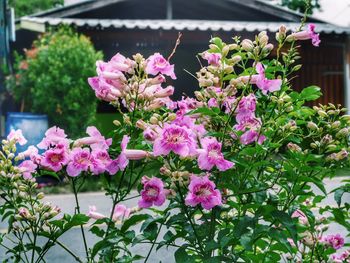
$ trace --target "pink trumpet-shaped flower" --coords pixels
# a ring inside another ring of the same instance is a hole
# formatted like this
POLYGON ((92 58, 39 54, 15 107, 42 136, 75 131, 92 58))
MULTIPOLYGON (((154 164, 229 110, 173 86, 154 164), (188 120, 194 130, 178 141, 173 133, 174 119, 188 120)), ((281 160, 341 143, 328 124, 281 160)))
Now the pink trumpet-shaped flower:
POLYGON ((142 179, 143 189, 141 192, 141 198, 138 203, 139 207, 142 208, 148 208, 152 206, 153 205, 160 206, 165 202, 166 198, 166 191, 164 188, 164 184, 159 178, 155 177, 149 178, 145 176, 142 179))
POLYGON ((217 141, 216 138, 202 138, 201 142, 203 149, 200 149, 196 151, 200 154, 198 154, 198 164, 200 169, 205 170, 210 170, 215 166, 221 171, 225 171, 233 167, 235 163, 225 160, 223 155, 221 151, 222 145, 222 144, 217 141))
POLYGON ((257 79, 256 82, 257 87, 261 90, 264 95, 267 95, 268 92, 272 92, 277 91, 281 89, 282 81, 283 80, 278 79, 270 80, 265 77, 265 70, 262 64, 257 62, 256 69, 258 73, 259 74, 257 79))
POLYGON ((130 137, 126 135, 124 135, 121 144, 121 152, 117 159, 118 166, 120 170, 124 170, 128 164, 129 162, 129 160, 140 160, 147 157, 149 155, 148 152, 141 150, 133 149, 129 149, 131 150, 126 149, 130 139, 130 137))
POLYGON ((80 148, 75 148, 71 151, 70 156, 70 160, 67 166, 67 172, 69 176, 74 177, 78 176, 81 172, 86 171, 88 171, 89 167, 92 166, 90 151, 89 149, 85 148, 84 149, 80 148))
POLYGON ((242 97, 238 104, 237 111, 236 120, 239 124, 240 123, 246 119, 252 118, 255 117, 256 103, 257 101, 255 95, 252 93, 247 96, 243 97, 242 97))
POLYGON ((107 139, 99 132, 97 128, 93 126, 89 126, 86 131, 86 133, 90 136, 78 139, 74 142, 74 147, 80 147, 84 145, 88 145, 90 146, 92 150, 108 150, 110 145, 112 144, 112 140, 111 138, 107 139))
POLYGON ((96 220, 106 218, 106 216, 100 213, 96 212, 97 210, 96 206, 89 206, 89 209, 87 215, 89 217, 96 220))
POLYGON ((63 166, 67 164, 68 160, 68 155, 63 145, 61 147, 60 145, 57 147, 52 149, 48 149, 44 154, 42 159, 40 165, 51 170, 55 172, 57 172, 62 169, 63 166))
POLYGON ((145 70, 147 74, 156 75, 159 73, 169 76, 173 79, 177 79, 176 78, 174 71, 174 65, 172 65, 159 53, 155 53, 155 54, 150 56, 147 60, 147 64, 145 70))
POLYGON ((209 210, 214 207, 222 204, 222 199, 221 194, 219 190, 215 189, 215 183, 209 180, 208 176, 200 177, 193 175, 192 174, 191 179, 189 186, 189 192, 185 200, 186 205, 193 206, 193 207, 199 204, 205 209, 209 210))
POLYGON ((23 178, 28 180, 33 178, 32 174, 35 173, 37 166, 33 161, 29 160, 25 160, 17 167, 19 168, 21 175, 22 173, 23 178))
POLYGON ((24 137, 22 133, 22 130, 19 129, 15 130, 12 129, 8 135, 7 138, 7 140, 11 141, 15 141, 15 143, 18 143, 23 146, 24 145, 28 142, 27 141, 24 137))
POLYGON ((21 160, 26 158, 29 157, 31 158, 38 155, 38 149, 34 146, 32 145, 28 147, 27 150, 24 151, 18 154, 18 158, 21 159, 21 160))
POLYGON ((208 64, 215 66, 219 66, 220 64, 221 54, 217 53, 213 53, 205 52, 202 54, 202 58, 208 61, 208 64))
POLYGON ((186 157, 195 154, 196 144, 190 130, 184 127, 179 126, 175 124, 165 124, 164 127, 160 133, 160 136, 154 141, 153 150, 153 156, 168 155, 172 151, 182 157, 186 157))
POLYGON ((344 238, 339 234, 335 234, 337 235, 329 235, 323 238, 322 241, 323 242, 337 250, 343 247, 344 245, 344 238))
POLYGON ((54 126, 50 128, 45 132, 45 136, 43 139, 37 146, 40 149, 48 149, 49 147, 53 147, 57 145, 62 145, 67 148, 68 148, 69 144, 69 140, 66 138, 67 136, 65 133, 65 131, 56 126, 54 126))
POLYGON ((131 209, 126 207, 126 206, 122 204, 119 204, 115 206, 112 218, 113 221, 121 221, 128 218, 130 216, 131 210, 131 209))
POLYGON ((307 30, 302 31, 291 34, 292 37, 297 40, 306 40, 311 39, 314 46, 318 47, 320 43, 319 34, 315 32, 315 28, 316 28, 315 24, 309 24, 307 30))

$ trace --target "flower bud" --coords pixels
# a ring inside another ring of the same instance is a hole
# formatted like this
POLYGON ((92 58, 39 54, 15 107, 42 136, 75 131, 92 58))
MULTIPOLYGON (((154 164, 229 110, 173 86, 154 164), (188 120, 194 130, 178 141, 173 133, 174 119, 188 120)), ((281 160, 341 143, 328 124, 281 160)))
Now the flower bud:
POLYGON ((318 127, 314 122, 310 121, 309 123, 308 121, 307 128, 309 128, 311 130, 318 130, 318 127))
POLYGON ((326 112, 322 110, 320 110, 317 112, 319 116, 323 117, 327 117, 328 116, 326 112))
POLYGON ((44 193, 43 192, 39 192, 36 197, 38 198, 36 199, 40 199, 39 200, 44 198, 44 193))
POLYGON ((229 50, 236 50, 240 47, 236 44, 229 44, 228 47, 229 45, 229 50))
POLYGON ((158 123, 158 119, 154 116, 153 115, 150 119, 150 123, 153 124, 157 124, 158 123))
POLYGON ((340 127, 341 123, 340 121, 336 121, 332 123, 331 126, 334 130, 335 129, 339 127, 340 127))
POLYGON ((195 91, 195 93, 194 93, 196 98, 200 101, 204 100, 204 98, 201 92, 199 91, 195 91))
POLYGON ((270 43, 266 45, 262 50, 263 53, 270 53, 273 49, 274 48, 273 44, 270 43))
POLYGON ((344 137, 348 136, 349 134, 349 130, 348 128, 344 128, 339 131, 338 132, 336 135, 337 138, 344 137))
POLYGON ((231 48, 227 45, 225 45, 222 49, 222 56, 225 57, 226 57, 230 49, 231 48))
POLYGON ((168 116, 168 120, 171 121, 175 120, 177 116, 175 113, 170 113, 168 116))
POLYGON ((144 130, 148 127, 147 122, 146 124, 143 120, 139 119, 136 123, 136 127, 138 127, 140 129, 144 130))
POLYGON ((114 120, 113 123, 115 126, 120 126, 121 124, 119 120, 114 120))
POLYGON ((248 52, 251 51, 253 51, 254 45, 252 41, 248 39, 244 39, 241 44, 242 49, 248 52))

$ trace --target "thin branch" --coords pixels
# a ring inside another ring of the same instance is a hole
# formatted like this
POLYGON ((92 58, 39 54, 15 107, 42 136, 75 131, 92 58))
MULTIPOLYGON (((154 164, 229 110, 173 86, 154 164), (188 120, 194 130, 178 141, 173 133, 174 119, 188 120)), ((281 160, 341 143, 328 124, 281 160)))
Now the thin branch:
POLYGON ((175 53, 177 48, 181 41, 180 42, 182 35, 182 34, 180 31, 178 34, 178 37, 175 43, 175 46, 172 51, 167 60, 170 61, 170 60, 175 53))

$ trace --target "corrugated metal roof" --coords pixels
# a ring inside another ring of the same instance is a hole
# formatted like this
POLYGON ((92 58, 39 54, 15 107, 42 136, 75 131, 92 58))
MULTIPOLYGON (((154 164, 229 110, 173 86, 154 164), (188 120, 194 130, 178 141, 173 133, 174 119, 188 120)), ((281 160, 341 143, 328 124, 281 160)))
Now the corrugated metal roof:
MULTIPOLYGON (((28 23, 34 24, 55 26, 61 24, 74 25, 80 27, 87 27, 116 28, 135 29, 168 30, 211 31, 247 31, 249 32, 267 30, 265 31, 276 32, 282 23, 280 22, 255 22, 233 21, 219 21, 197 20, 135 20, 105 19, 83 19, 61 18, 39 17, 22 17, 21 23, 24 29, 28 23)), ((350 28, 346 28, 325 23, 315 23, 317 32, 328 34, 334 33, 339 34, 350 34, 350 28)), ((289 30, 294 30, 300 26, 300 23, 289 22, 283 23, 289 30)))

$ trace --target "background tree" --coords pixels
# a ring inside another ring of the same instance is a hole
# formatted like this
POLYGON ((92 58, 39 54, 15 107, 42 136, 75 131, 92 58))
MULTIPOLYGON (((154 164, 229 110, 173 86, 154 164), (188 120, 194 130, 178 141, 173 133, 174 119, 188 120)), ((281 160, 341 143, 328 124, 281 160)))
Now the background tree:
POLYGON ((9 0, 9 2, 10 6, 14 7, 16 17, 19 17, 35 13, 41 11, 42 11, 61 5, 63 5, 63 0, 9 0))
POLYGON ((289 8, 290 9, 303 13, 312 14, 315 9, 320 9, 320 1, 318 0, 309 0, 311 1, 305 0, 282 0, 281 2, 282 6, 285 6, 289 8), (309 3, 310 7, 308 9, 307 7, 309 3))

